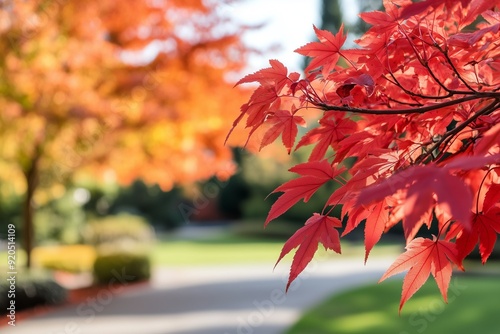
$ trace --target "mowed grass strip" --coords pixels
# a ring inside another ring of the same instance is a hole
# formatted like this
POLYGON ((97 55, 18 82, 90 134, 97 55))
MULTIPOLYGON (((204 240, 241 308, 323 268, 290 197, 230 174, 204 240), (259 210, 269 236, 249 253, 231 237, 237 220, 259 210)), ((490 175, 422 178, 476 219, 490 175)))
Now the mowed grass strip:
MULTIPOLYGON (((149 252, 154 266, 193 266, 260 263, 276 263, 286 239, 272 239, 235 236, 228 235, 208 240, 159 240, 149 246, 149 252)), ((353 261, 361 261, 364 254, 364 245, 357 243, 353 243, 342 241, 342 256, 331 251, 326 252, 322 245, 318 246, 317 256, 324 258, 338 259, 353 258, 353 261)), ((377 245, 369 258, 396 254, 400 253, 400 245, 377 245)), ((41 266, 43 258, 42 254, 52 253, 58 246, 40 246, 34 252, 34 262, 36 266, 41 266)), ((25 265, 26 256, 22 249, 17 249, 16 263, 19 268, 25 265)), ((0 252, 0 269, 7 269, 7 252, 0 252)), ((290 264, 296 250, 292 250, 282 262, 290 264)), ((64 253, 58 253, 61 261, 67 258, 64 253)), ((78 262, 81 257, 72 255, 73 261, 78 262)), ((53 256, 52 261, 57 262, 58 256, 53 256)), ((77 246, 61 246, 62 249, 77 246)))
POLYGON ((231 242, 227 241, 202 241, 172 240, 159 242, 152 248, 152 261, 154 265, 161 266, 181 266, 204 265, 231 264, 243 264, 276 261, 284 242, 274 241, 243 240, 239 241, 235 240, 231 242))
POLYGON ((286 334, 366 334, 416 334, 420 333, 431 334, 440 334, 444 333, 465 334, 475 333, 488 334, 500 334, 499 315, 500 285, 498 277, 488 277, 456 275, 452 278, 448 294, 448 305, 443 301, 435 283, 432 278, 406 303, 400 315, 398 313, 402 282, 400 279, 394 279, 360 288, 349 292, 334 296, 306 313, 286 334))
MULTIPOLYGON (((272 263, 276 262, 279 256, 286 239, 271 239, 229 235, 209 240, 166 240, 158 241, 152 249, 152 259, 154 265, 165 266, 187 266, 198 265, 241 264, 270 262, 272 263)), ((342 245, 342 255, 337 254, 332 251, 325 251, 323 246, 319 243, 316 255, 325 258, 338 259, 355 258, 355 261, 361 261, 364 254, 364 245, 359 243, 351 243, 343 240, 342 245)), ((378 256, 396 255, 400 252, 401 245, 388 244, 376 246, 372 253, 370 258, 374 258, 378 256)), ((282 262, 290 263, 295 253, 296 249, 294 249, 286 256, 282 262)))

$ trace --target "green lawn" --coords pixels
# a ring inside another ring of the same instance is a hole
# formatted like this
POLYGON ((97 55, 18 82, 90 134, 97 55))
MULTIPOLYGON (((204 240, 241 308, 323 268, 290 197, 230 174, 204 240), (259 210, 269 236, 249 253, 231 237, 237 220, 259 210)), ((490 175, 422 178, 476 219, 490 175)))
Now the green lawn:
POLYGON ((265 262, 271 262, 277 259, 283 243, 280 241, 268 241, 255 239, 235 238, 226 238, 205 241, 173 240, 159 242, 152 248, 152 261, 154 265, 171 266, 180 266, 230 264, 241 264, 265 262))
MULTIPOLYGON (((157 242, 152 251, 152 260, 154 265, 183 266, 221 264, 241 264, 271 262, 275 262, 278 258, 282 248, 286 240, 281 240, 252 237, 236 236, 226 236, 209 240, 165 240, 157 242)), ((364 255, 364 244, 355 244, 343 241, 342 244, 342 256, 330 251, 325 254, 324 248, 319 244, 317 254, 323 256, 340 259, 347 257, 357 257, 361 262, 364 255)), ((377 245, 372 252, 371 256, 375 257, 380 255, 397 254, 401 251, 401 245, 377 245)), ((285 257, 285 261, 292 259, 294 252, 293 251, 285 257)))
POLYGON ((401 279, 395 279, 368 286, 339 295, 335 296, 306 313, 287 334, 352 334, 356 333, 383 334, 412 334, 416 333, 435 334, 449 333, 460 334, 476 333, 481 334, 496 334, 500 332, 499 318, 500 294, 500 283, 498 277, 462 276, 453 276, 448 294, 449 304, 445 304, 432 278, 406 303, 400 315, 398 315, 399 300, 401 292, 401 279))
MULTIPOLYGON (((153 265, 180 266, 230 264, 245 264, 255 262, 255 263, 276 261, 284 241, 228 236, 208 240, 159 240, 151 246, 150 252, 153 265)), ((22 249, 17 249, 17 267, 22 268, 25 264, 26 258, 25 253, 22 249)), ((7 252, 0 250, 0 270, 6 271, 7 266, 7 252)))
MULTIPOLYGON (((274 263, 277 259, 286 240, 252 237, 227 235, 208 240, 159 240, 151 246, 150 252, 153 265, 166 266, 183 266, 260 263, 265 262, 274 263)), ((342 256, 330 251, 326 255, 324 249, 320 244, 317 255, 330 257, 334 259, 342 259, 348 257, 354 257, 361 261, 364 254, 364 245, 342 241, 342 256)), ((377 245, 372 252, 371 257, 390 254, 398 254, 401 250, 401 245, 377 245)), ((23 249, 17 249, 17 267, 23 267, 25 262, 25 255, 23 249)), ((0 270, 6 269, 7 261, 7 252, 0 252, 0 270)), ((283 261, 291 261, 294 251, 292 251, 283 261)))

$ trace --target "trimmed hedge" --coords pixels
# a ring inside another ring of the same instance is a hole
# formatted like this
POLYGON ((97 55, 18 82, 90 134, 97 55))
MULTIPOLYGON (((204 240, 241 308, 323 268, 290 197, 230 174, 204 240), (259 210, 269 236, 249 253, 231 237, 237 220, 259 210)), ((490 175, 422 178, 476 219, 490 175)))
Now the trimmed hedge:
POLYGON ((99 284, 109 284, 112 279, 116 279, 116 275, 126 275, 126 280, 132 282, 146 280, 151 277, 151 263, 149 258, 146 254, 123 253, 99 254, 94 263, 93 271, 95 282, 99 284))
MULTIPOLYGON (((38 278, 33 278, 22 281, 17 281, 15 288, 15 310, 18 311, 41 305, 55 305, 64 303, 67 299, 67 290, 55 282, 54 280, 46 278, 42 279, 38 278)), ((11 299, 8 296, 10 288, 7 279, 2 279, 0 286, 0 294, 3 298, 0 298, 0 314, 8 314, 9 310, 7 310, 11 299)))

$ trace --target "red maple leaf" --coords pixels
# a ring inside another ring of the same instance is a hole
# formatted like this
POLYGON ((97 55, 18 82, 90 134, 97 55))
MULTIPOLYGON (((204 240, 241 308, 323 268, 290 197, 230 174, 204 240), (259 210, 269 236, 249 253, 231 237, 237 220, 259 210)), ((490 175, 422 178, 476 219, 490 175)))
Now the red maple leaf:
MULTIPOLYGON (((407 19, 411 17, 419 14, 431 8, 435 9, 436 8, 444 4, 449 8, 457 4, 460 1, 452 0, 425 0, 423 1, 417 2, 405 7, 402 12, 400 18, 403 19, 407 19)), ((460 0, 462 7, 466 7, 471 0, 460 0)), ((490 2, 492 0, 485 0, 490 2)), ((478 2, 477 0, 474 2, 478 2)))
POLYGON ((279 95, 281 90, 286 86, 292 87, 300 77, 299 73, 293 72, 287 77, 288 70, 279 60, 269 60, 271 67, 262 69, 252 74, 246 76, 238 81, 235 86, 247 83, 258 82, 260 85, 252 94, 248 102, 241 106, 241 113, 233 123, 231 129, 226 137, 225 142, 226 143, 232 132, 246 114, 248 116, 246 124, 246 128, 251 128, 248 138, 262 125, 269 114, 279 107, 279 95))
MULTIPOLYGON (((340 203, 348 204, 345 201, 349 201, 356 196, 358 192, 365 188, 375 180, 383 178, 392 172, 399 160, 398 155, 393 153, 383 153, 378 156, 367 156, 348 171, 352 174, 352 177, 348 179, 346 183, 333 192, 327 202, 327 205, 332 205, 334 206, 340 203)), ((348 205, 348 207, 355 210, 355 202, 348 205)), ((363 145, 357 152, 361 152, 365 149, 363 145)))
POLYGON ((385 11, 372 11, 358 14, 362 20, 371 25, 372 25, 365 35, 355 42, 365 50, 377 55, 375 62, 383 59, 378 58, 384 54, 388 44, 392 44, 394 41, 389 37, 396 31, 397 31, 400 24, 400 12, 406 7, 411 4, 411 0, 394 0, 390 1, 383 1, 385 11))
POLYGON ((272 206, 265 222, 265 226, 272 220, 276 218, 285 212, 300 200, 303 199, 306 203, 318 189, 327 182, 334 179, 345 170, 344 166, 335 170, 336 166, 332 166, 326 159, 321 161, 316 161, 299 164, 288 170, 302 176, 300 177, 289 181, 283 184, 274 190, 273 193, 279 192, 283 192, 283 193, 272 206))
POLYGON ((368 96, 372 95, 374 91, 375 87, 375 83, 371 75, 365 73, 359 74, 361 75, 351 77, 344 82, 344 85, 352 85, 350 84, 358 85, 364 87, 368 96))
POLYGON ((389 219, 389 215, 387 207, 386 201, 382 201, 370 207, 369 213, 366 219, 364 232, 365 238, 365 264, 367 260, 371 250, 374 246, 380 239, 385 229, 387 223, 389 219))
POLYGON ((287 110, 278 110, 272 115, 268 117, 267 121, 275 124, 269 129, 265 133, 260 146, 261 149, 275 141, 281 133, 283 145, 287 148, 289 154, 293 146, 298 132, 297 125, 305 126, 306 124, 305 120, 300 116, 296 116, 287 110))
POLYGON ((445 239, 450 240, 456 236, 456 245, 459 252, 459 258, 463 260, 468 255, 473 251, 475 247, 479 244, 479 252, 481 256, 482 264, 486 263, 494 248, 497 238, 497 233, 500 233, 500 208, 496 207, 491 207, 490 209, 483 213, 474 214, 472 221, 472 226, 471 230, 465 230, 462 226, 455 224, 449 230, 445 239))
MULTIPOLYGON (((367 207, 359 207, 354 209, 349 212, 346 226, 342 234, 343 237, 356 228, 365 219, 365 226, 364 230, 365 240, 365 264, 370 252, 374 246, 380 239, 384 231, 389 220, 389 214, 387 202, 384 199, 384 201, 376 203, 367 207)), ((350 203, 346 203, 343 208, 347 205, 350 207, 350 203)))
POLYGON ((399 14, 397 10, 395 11, 386 11, 388 12, 375 11, 360 13, 359 15, 363 21, 373 26, 370 30, 377 32, 389 31, 398 25, 398 18, 399 14))
POLYGON ((461 178, 451 175, 447 169, 429 165, 427 166, 415 166, 407 169, 377 183, 367 187, 360 192, 357 200, 356 205, 367 205, 377 201, 380 201, 402 189, 406 189, 406 200, 404 204, 404 209, 405 217, 403 224, 406 238, 408 243, 415 236, 422 224, 426 223, 430 212, 435 205, 434 194, 437 198, 437 204, 451 214, 454 218, 466 227, 470 226, 470 213, 472 206, 473 197, 470 188, 465 184, 461 178), (461 194, 457 197, 455 194, 461 194))
POLYGON ((500 124, 496 124, 483 134, 482 138, 480 138, 474 148, 475 154, 485 154, 489 151, 500 146, 500 124))
POLYGON ((456 265, 463 271, 461 263, 459 260, 456 245, 450 242, 441 240, 432 240, 425 238, 416 238, 410 242, 406 247, 407 251, 399 256, 391 266, 384 274, 379 281, 380 282, 394 275, 402 272, 408 270, 403 282, 402 294, 399 309, 400 312, 406 301, 410 299, 413 295, 427 280, 431 272, 437 284, 445 302, 447 302, 447 292, 452 273, 452 263, 456 265))
POLYGON ((279 101, 277 92, 274 86, 267 85, 265 86, 259 86, 252 95, 248 103, 243 104, 241 107, 241 113, 233 123, 231 128, 226 137, 225 142, 226 143, 232 132, 247 114, 246 128, 251 128, 247 141, 247 143, 253 133, 264 123, 267 114, 275 109, 279 106, 279 101))
MULTIPOLYGON (((471 0, 465 2, 471 2, 465 17, 460 21, 460 26, 464 27, 474 22, 480 14, 488 10, 489 9, 499 5, 500 1, 498 0, 471 0)), ((462 6, 466 5, 463 0, 462 0, 462 6)))
POLYGON ((320 42, 311 42, 295 50, 299 54, 313 58, 311 62, 304 71, 310 72, 322 66, 322 74, 325 79, 330 72, 334 69, 340 57, 341 56, 345 58, 343 51, 341 53, 341 49, 346 39, 346 35, 344 35, 344 26, 342 24, 337 34, 333 35, 330 31, 318 29, 315 25, 314 30, 320 42))
POLYGON ((280 262, 283 257, 296 247, 298 248, 293 258, 286 290, 287 291, 290 285, 295 279, 305 268, 312 259, 318 247, 319 243, 323 244, 325 250, 330 249, 340 254, 341 249, 339 233, 335 228, 343 227, 341 221, 337 218, 314 213, 306 222, 305 225, 295 232, 285 243, 275 266, 280 262))
POLYGON ((471 170, 481 168, 488 165, 495 164, 500 164, 500 153, 492 155, 484 156, 459 156, 451 160, 446 164, 444 168, 448 170, 471 170))
POLYGON ((308 161, 321 160, 323 159, 329 147, 334 143, 336 143, 344 138, 355 129, 358 127, 355 122, 346 118, 334 119, 324 118, 320 120, 320 127, 311 130, 303 136, 297 145, 296 150, 303 146, 309 145, 314 143, 316 144, 311 153, 308 161))
POLYGON ((458 47, 466 48, 471 46, 478 42, 482 38, 483 38, 485 34, 490 33, 497 34, 500 28, 500 24, 495 24, 497 25, 490 26, 480 30, 478 30, 472 33, 459 33, 452 36, 448 39, 449 45, 460 46, 458 47))
POLYGON ((338 88, 337 87, 336 92, 341 98, 345 98, 349 96, 351 91, 355 86, 355 84, 354 83, 350 83, 348 84, 344 84, 338 88))
POLYGON ((494 183, 492 184, 491 184, 485 195, 485 196, 483 204, 483 211, 487 211, 498 203, 500 202, 500 184, 494 183))
POLYGON ((247 75, 238 81, 235 86, 245 83, 258 82, 263 86, 267 85, 271 85, 275 87, 276 91, 280 92, 279 91, 288 84, 295 82, 301 76, 295 72, 293 72, 289 75, 293 78, 291 80, 288 76, 288 70, 280 61, 276 60, 269 60, 271 67, 262 69, 252 74, 247 75))

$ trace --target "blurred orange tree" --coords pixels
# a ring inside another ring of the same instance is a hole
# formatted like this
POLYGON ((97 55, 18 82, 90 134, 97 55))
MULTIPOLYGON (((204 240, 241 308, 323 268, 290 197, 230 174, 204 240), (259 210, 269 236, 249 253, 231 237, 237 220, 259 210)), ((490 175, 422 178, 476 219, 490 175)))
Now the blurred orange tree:
POLYGON ((98 177, 109 177, 125 185, 138 178, 168 189, 176 182, 185 182, 209 177, 218 172, 228 177, 233 171, 231 152, 223 143, 232 119, 247 95, 245 91, 235 90, 227 78, 229 74, 242 68, 248 51, 240 40, 244 28, 223 15, 219 8, 234 1, 172 0, 168 1, 110 0, 33 0, 23 1, 8 0, 0 2, 0 181, 24 196, 23 216, 23 235, 29 266, 33 244, 33 210, 55 192, 64 190, 61 185, 72 177, 77 169, 98 177))

